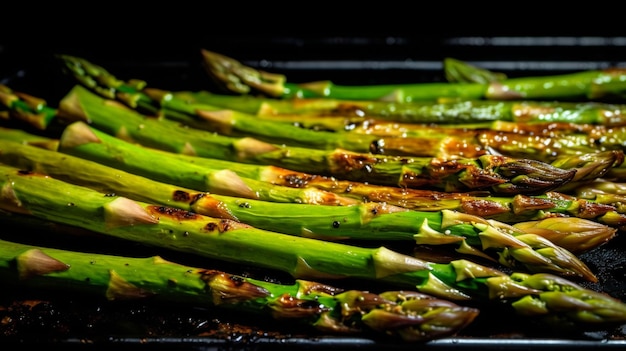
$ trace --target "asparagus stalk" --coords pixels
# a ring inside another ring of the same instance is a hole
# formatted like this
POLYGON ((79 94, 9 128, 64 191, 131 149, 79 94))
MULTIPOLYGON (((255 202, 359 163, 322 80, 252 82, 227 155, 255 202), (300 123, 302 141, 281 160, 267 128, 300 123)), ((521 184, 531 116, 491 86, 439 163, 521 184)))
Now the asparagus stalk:
MULTIPOLYGON (((373 119, 329 117, 319 117, 303 115, 290 117, 262 116, 266 119, 306 129, 330 131, 337 135, 355 134, 379 137, 381 141, 396 140, 390 153, 397 154, 403 153, 423 157, 477 157, 487 154, 497 154, 509 157, 528 158, 549 163, 554 162, 558 156, 569 156, 613 150, 622 150, 626 136, 626 127, 616 127, 594 126, 585 124, 536 122, 528 123, 499 121, 479 124, 442 125, 388 122, 373 119), (405 146, 397 138, 409 138, 410 142, 405 146), (410 146, 417 146, 414 140, 420 140, 419 148, 410 146), (401 146, 398 152, 396 146, 401 146)), ((202 129, 206 127, 197 126, 202 129)))
MULTIPOLYGON (((488 190, 496 194, 536 194, 555 189, 569 181, 576 173, 576 169, 561 169, 542 162, 526 159, 518 159, 489 155, 473 158, 446 159, 388 156, 349 152, 345 150, 324 150, 290 147, 266 143, 250 138, 235 138, 219 135, 202 130, 181 126, 173 121, 147 117, 95 94, 77 84, 59 104, 60 115, 67 120, 83 120, 106 133, 128 139, 145 146, 167 151, 253 164, 271 165, 308 173, 335 177, 341 179, 366 182, 373 184, 418 188, 442 189, 448 191, 488 190)), ((613 159, 596 158, 613 163, 613 159)), ((608 169, 603 164, 601 169, 608 169)))
POLYGON ((470 100, 452 101, 431 101, 394 102, 370 100, 343 100, 328 98, 275 99, 261 96, 216 94, 205 91, 192 92, 186 91, 172 92, 174 98, 190 103, 205 104, 236 110, 265 118, 302 118, 302 116, 347 117, 359 120, 370 118, 391 122, 451 125, 503 121, 517 123, 553 122, 601 125, 612 127, 625 126, 626 105, 622 104, 594 102, 544 101, 521 100, 511 101, 470 100))
POLYGON ((275 98, 327 97, 336 99, 357 100, 380 100, 401 102, 405 101, 434 100, 444 98, 503 100, 536 99, 550 100, 569 99, 587 99, 591 100, 617 96, 622 96, 625 88, 624 70, 617 68, 601 70, 592 70, 560 75, 512 78, 486 83, 462 83, 436 82, 390 85, 376 85, 344 86, 335 84, 330 81, 322 81, 303 83, 290 83, 284 75, 278 75, 256 70, 232 58, 204 49, 201 52, 204 65, 208 74, 215 79, 222 82, 231 92, 240 93, 259 92, 275 98))
POLYGON ((279 270, 290 274, 296 279, 309 279, 352 278, 379 281, 406 287, 410 286, 422 293, 459 301, 470 299, 499 302, 512 307, 519 313, 539 317, 558 318, 570 323, 618 323, 626 321, 626 304, 605 294, 582 287, 564 278, 542 273, 533 274, 515 273, 508 275, 500 271, 465 260, 456 260, 449 263, 434 263, 417 259, 382 247, 373 249, 327 242, 264 231, 247 225, 229 220, 217 219, 165 206, 148 204, 105 194, 38 174, 23 172, 11 167, 4 170, 0 205, 3 210, 29 215, 90 230, 122 239, 217 259, 279 270))
MULTIPOLYGON (((522 232, 497 221, 488 221, 476 216, 465 215, 447 210, 435 212, 417 212, 380 203, 364 203, 356 205, 335 207, 314 205, 297 205, 266 202, 227 196, 213 195, 151 180, 93 162, 30 146, 0 140, 0 161, 18 168, 40 172, 71 183, 89 187, 102 192, 115 194, 137 200, 174 207, 213 217, 236 220, 258 228, 286 234, 330 240, 356 239, 361 240, 404 240, 429 245, 458 245, 460 252, 498 261, 498 255, 501 262, 511 267, 525 268, 526 263, 531 265, 525 269, 540 271, 544 269, 543 264, 535 266, 538 261, 549 262, 547 266, 568 266, 571 259, 575 262, 574 269, 584 265, 571 253, 554 243, 536 235, 522 232), (540 259, 534 257, 530 260, 520 255, 513 255, 507 258, 507 251, 521 249, 526 250, 535 250, 540 259), (473 223, 481 223, 493 227, 494 235, 485 236, 483 228, 477 228, 473 223), (558 254, 542 257, 548 246, 558 254)), ((615 229, 608 228, 594 232, 599 236, 589 240, 599 245, 615 235, 615 229)), ((553 272, 564 271, 559 268, 545 268, 553 272)), ((584 246, 589 249, 590 244, 585 241, 584 246)))
POLYGON ((458 305, 452 302, 411 291, 388 291, 378 294, 357 290, 345 290, 326 284, 304 280, 297 280, 292 284, 278 284, 227 273, 223 271, 182 265, 157 256, 147 257, 128 257, 90 253, 35 246, 0 240, 0 275, 4 282, 37 288, 80 291, 101 296, 114 301, 151 299, 161 301, 232 310, 238 313, 253 313, 272 319, 293 321, 326 333, 339 334, 373 333, 392 337, 409 342, 420 342, 454 335, 472 322, 479 313, 477 309, 458 305))

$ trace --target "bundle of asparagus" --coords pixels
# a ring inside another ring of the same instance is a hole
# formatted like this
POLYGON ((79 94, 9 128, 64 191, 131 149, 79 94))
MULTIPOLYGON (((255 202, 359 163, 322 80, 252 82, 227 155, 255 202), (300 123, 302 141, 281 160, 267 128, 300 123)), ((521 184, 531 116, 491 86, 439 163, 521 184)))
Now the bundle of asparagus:
POLYGON ((167 206, 145 203, 79 186, 9 166, 0 166, 2 173, 2 194, 0 208, 11 213, 27 215, 57 223, 70 225, 127 240, 218 259, 248 264, 287 272, 295 278, 306 279, 326 279, 357 278, 394 284, 404 288, 412 287, 420 292, 458 301, 472 299, 504 303, 523 315, 560 320, 564 323, 621 323, 626 321, 626 303, 578 285, 568 280, 546 273, 528 274, 519 272, 508 275, 498 270, 466 260, 455 260, 448 263, 428 262, 381 247, 369 248, 340 244, 264 231, 233 220, 214 218, 167 206))
MULTIPOLYGON (((3 177, 0 207, 2 216, 32 218, 35 223, 56 223, 155 247, 171 249, 199 256, 286 272, 297 280, 294 285, 281 285, 165 261, 157 256, 147 259, 73 252, 0 240, 0 267, 7 278, 29 284, 63 284, 106 292, 109 298, 157 296, 168 301, 191 299, 191 303, 223 306, 297 320, 326 332, 343 333, 373 330, 409 341, 423 341, 453 335, 477 318, 478 309, 460 304, 479 302, 505 306, 519 314, 568 325, 602 325, 626 323, 626 305, 618 299, 579 285, 574 280, 598 281, 594 274, 575 254, 595 250, 617 235, 626 217, 619 197, 589 190, 606 176, 619 174, 624 157, 618 133, 600 141, 598 135, 620 124, 617 106, 614 119, 599 117, 610 105, 580 105, 542 102, 542 108, 566 111, 554 118, 585 108, 576 118, 551 124, 502 118, 495 112, 516 108, 506 102, 460 104, 470 108, 470 118, 460 117, 465 134, 452 125, 454 118, 406 119, 401 125, 390 119, 345 116, 386 102, 367 101, 367 95, 331 95, 316 100, 276 100, 186 92, 172 92, 146 87, 145 81, 120 81, 102 68, 76 57, 61 55, 66 69, 80 82, 53 109, 40 99, 0 86, 1 117, 45 131, 46 138, 18 128, 0 129, 0 167, 3 177), (434 262, 419 258, 414 246, 454 245, 458 254, 471 256, 434 262), (368 292, 331 286, 324 281, 344 282, 346 277, 410 290, 368 292), (514 156, 501 137, 522 142, 524 133, 537 137, 526 150, 514 156), (402 250, 388 249, 382 241, 407 241, 412 244, 402 250), (331 109, 330 116, 307 119, 318 106, 331 109), (81 274, 84 260, 107 263, 81 274), (596 127, 578 123, 592 117, 596 127), (478 109, 486 113, 483 119, 476 119, 478 109), (147 273, 137 274, 136 267, 143 267, 147 273), (252 105, 238 105, 242 98, 252 105)), ((524 88, 531 85, 482 71, 482 83, 440 84, 458 97, 505 98, 493 93, 495 85, 524 88)), ((578 96, 587 89, 565 78, 582 78, 594 85, 592 75, 607 73, 591 72, 561 78, 563 91, 542 97, 578 96)), ((478 79, 459 62, 452 62, 463 81, 478 79)), ((411 87, 409 100, 428 98, 425 87, 411 87)), ((421 111, 444 111, 443 103, 422 103, 421 111)), ((417 105, 403 101, 394 105, 411 112, 417 105)), ((249 69, 234 61, 224 61, 237 71, 249 69)), ((301 90, 296 96, 313 96, 313 90, 301 90)), ((288 83, 278 90, 295 92, 288 83)), ((216 54, 203 52, 208 63, 216 54)))
MULTIPOLYGON (((584 228, 585 232, 557 239, 556 235, 542 234, 556 239, 554 243, 540 236, 518 230, 505 224, 447 210, 436 212, 418 212, 373 202, 349 206, 288 205, 227 196, 213 195, 158 182, 78 158, 38 148, 0 140, 0 161, 27 170, 37 170, 46 174, 103 191, 131 198, 192 211, 196 213, 220 218, 239 221, 259 228, 287 234, 330 240, 342 240, 351 239, 389 241, 402 240, 425 245, 437 245, 454 244, 459 245, 458 252, 498 261, 506 266, 537 272, 545 272, 596 280, 584 263, 566 249, 558 246, 558 241, 562 240, 576 252, 582 252, 604 243, 615 235, 615 229, 598 225, 586 225, 582 219, 577 221, 578 228, 584 228), (491 252, 498 255, 494 258, 490 257, 491 252)), ((67 127, 72 130, 81 125, 67 127)))
MULTIPOLYGON (((616 212, 616 204, 603 199, 603 203, 591 202, 560 193, 552 192, 536 196, 497 197, 478 192, 468 193, 454 193, 417 189, 404 189, 342 180, 270 166, 263 166, 163 152, 150 148, 145 148, 105 134, 92 127, 88 131, 80 123, 73 126, 63 130, 63 143, 60 151, 128 171, 156 180, 214 193, 275 202, 313 203, 329 205, 354 204, 360 201, 384 203, 420 211, 454 210, 486 218, 512 223, 524 220, 537 220, 564 215, 590 219, 619 228, 624 225, 625 214, 616 212), (302 196, 261 182, 297 188, 316 188, 354 199, 333 198, 322 192, 314 192, 315 196, 302 196), (242 180, 235 182, 233 174, 225 174, 221 183, 216 176, 226 170, 235 172, 242 180), (181 170, 176 174, 167 171, 172 168, 181 170), (215 186, 222 183, 229 186, 215 186)), ((60 146, 57 139, 45 138, 17 129, 4 129, 1 134, 4 139, 27 143, 56 150, 60 146)), ((42 115, 37 110, 43 106, 38 103, 35 109, 25 108, 27 102, 23 100, 15 118, 33 123, 42 115)), ((18 92, 3 100, 14 102, 19 101, 19 96, 26 95, 18 92)), ((581 242, 567 247, 577 252, 581 242)), ((566 231, 578 231, 575 227, 566 231)), ((35 127, 39 129, 40 123, 36 122, 35 127)))

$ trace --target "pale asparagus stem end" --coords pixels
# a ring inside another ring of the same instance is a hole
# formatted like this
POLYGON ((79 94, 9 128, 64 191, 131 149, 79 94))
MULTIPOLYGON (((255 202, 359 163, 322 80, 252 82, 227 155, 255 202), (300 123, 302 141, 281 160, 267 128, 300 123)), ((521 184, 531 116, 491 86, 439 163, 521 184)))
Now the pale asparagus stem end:
POLYGON ((131 226, 139 224, 155 224, 159 223, 159 219, 155 217, 136 202, 127 198, 119 197, 104 205, 104 220, 106 227, 111 228, 126 226, 131 226))
POLYGON ((231 134, 233 127, 233 116, 236 112, 232 110, 217 110, 213 111, 203 110, 196 110, 195 112, 197 116, 207 123, 211 125, 213 131, 219 133, 228 135, 231 134))
POLYGON ((106 298, 110 300, 128 300, 145 299, 156 294, 152 292, 137 286, 131 283, 126 280, 119 274, 115 271, 110 271, 110 277, 109 284, 105 293, 106 298))
POLYGON ((69 270, 70 266, 46 254, 39 249, 31 249, 21 254, 16 258, 18 275, 19 279, 28 279, 36 276, 45 275, 51 273, 69 270))
POLYGON ((237 157, 242 160, 245 160, 251 157, 274 151, 279 150, 279 147, 253 138, 247 137, 238 140, 233 143, 234 148, 237 153, 237 157))
POLYGON ((81 108, 80 103, 80 99, 76 93, 71 92, 63 98, 59 103, 58 110, 58 116, 66 120, 73 121, 82 121, 87 123, 91 122, 89 118, 85 113, 85 111, 81 108))
POLYGON ((23 204, 17 195, 10 181, 4 184, 0 190, 0 209, 6 210, 11 212, 30 215, 31 211, 27 208, 23 206, 23 204))
POLYGON ((241 197, 251 199, 259 199, 259 194, 257 193, 245 183, 245 181, 234 172, 230 170, 224 169, 210 174, 207 181, 207 185, 211 192, 219 194, 241 197))
POLYGON ((101 141, 86 123, 79 121, 73 123, 66 127, 61 136, 60 141, 60 147, 67 149, 74 148, 85 144, 94 143, 100 143, 101 141))

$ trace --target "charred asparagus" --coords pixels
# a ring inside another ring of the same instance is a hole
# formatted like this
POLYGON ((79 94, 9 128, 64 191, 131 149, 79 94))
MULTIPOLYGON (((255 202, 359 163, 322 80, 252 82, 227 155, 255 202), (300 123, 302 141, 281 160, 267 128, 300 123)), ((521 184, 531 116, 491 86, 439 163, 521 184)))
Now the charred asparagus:
POLYGON ((612 297, 579 286, 568 280, 547 274, 533 274, 515 273, 511 275, 465 260, 459 260, 444 264, 424 261, 383 248, 371 249, 332 243, 263 231, 234 221, 212 218, 164 206, 147 204, 105 194, 37 174, 21 172, 13 168, 4 168, 1 205, 5 211, 30 215, 56 222, 62 222, 127 240, 213 258, 281 270, 301 279, 343 278, 348 277, 381 281, 406 287, 411 286, 419 291, 448 299, 474 299, 506 303, 519 313, 541 317, 557 317, 574 323, 617 323, 626 321, 626 305, 612 297))

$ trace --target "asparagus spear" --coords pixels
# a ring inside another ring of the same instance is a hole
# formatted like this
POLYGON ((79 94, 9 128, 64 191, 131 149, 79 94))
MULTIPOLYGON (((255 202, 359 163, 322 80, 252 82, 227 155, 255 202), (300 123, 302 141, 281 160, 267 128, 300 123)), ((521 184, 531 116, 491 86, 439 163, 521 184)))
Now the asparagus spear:
POLYGON ((623 117, 626 113, 626 105, 596 102, 541 101, 524 100, 506 101, 473 100, 396 102, 369 100, 343 100, 328 98, 274 99, 261 96, 216 94, 205 91, 192 92, 186 91, 172 92, 174 98, 197 104, 207 104, 240 111, 266 118, 273 116, 278 119, 290 117, 299 118, 303 116, 349 117, 358 119, 371 118, 392 122, 413 123, 431 123, 444 125, 468 124, 500 121, 528 123, 533 122, 553 122, 604 125, 608 127, 623 126, 626 122, 623 117))
POLYGON ((390 283, 405 287, 410 286, 422 293, 432 294, 441 298, 463 300, 472 299, 499 302, 512 307, 519 313, 539 317, 559 318, 568 323, 589 323, 594 324, 626 322, 626 304, 605 294, 582 287, 564 278, 542 273, 533 274, 515 273, 508 275, 500 271, 465 260, 456 260, 449 263, 434 263, 421 260, 381 247, 375 249, 339 244, 263 231, 231 220, 217 219, 160 205, 152 205, 102 193, 37 174, 19 171, 9 166, 3 174, 1 208, 12 213, 19 213, 71 225, 127 240, 217 259, 284 271, 299 279, 356 278, 390 283))
POLYGON ((481 99, 498 100, 531 99, 557 100, 562 99, 595 99, 618 96, 622 96, 625 88, 624 70, 617 68, 601 70, 592 70, 560 75, 512 78, 488 83, 439 83, 435 82, 392 85, 377 85, 345 86, 334 84, 330 81, 322 81, 303 83, 290 83, 284 75, 273 74, 257 70, 229 57, 204 49, 201 51, 203 63, 209 75, 224 84, 226 88, 235 93, 243 94, 253 92, 259 92, 275 98, 326 97, 337 99, 356 100, 412 101, 427 100, 433 101, 440 98, 481 99))
POLYGON ((458 305, 452 302, 411 291, 388 291, 378 294, 357 290, 345 290, 326 284, 304 280, 297 280, 292 284, 278 284, 227 273, 223 271, 188 266, 169 261, 158 256, 146 257, 129 257, 72 251, 24 244, 0 240, 0 275, 4 282, 38 288, 82 291, 103 296, 110 300, 143 300, 148 299, 232 310, 236 312, 252 313, 278 320, 291 320, 326 333, 338 334, 374 333, 409 342, 426 341, 454 335, 472 322, 479 313, 477 309, 458 305))
MULTIPOLYGON (((99 96, 77 84, 59 104, 60 115, 67 120, 83 120, 106 133, 128 139, 145 146, 173 152, 254 164, 271 165, 298 171, 335 177, 341 179, 367 182, 373 184, 420 188, 426 187, 448 191, 489 190, 496 194, 537 194, 554 189, 566 183, 575 176, 576 169, 561 169, 542 162, 526 159, 518 159, 489 155, 474 159, 465 158, 447 159, 389 156, 355 153, 339 149, 330 151, 306 148, 289 147, 261 142, 251 138, 233 138, 182 126, 170 120, 150 118, 99 96)), ((603 159, 612 163, 612 159, 603 159)))
MULTIPOLYGON (((22 169, 40 172, 68 182, 89 187, 105 193, 110 193, 142 201, 174 207, 213 217, 236 220, 258 228, 286 234, 330 240, 358 239, 363 240, 406 240, 428 245, 458 245, 461 252, 499 261, 509 266, 523 268, 528 261, 530 270, 537 271, 544 269, 543 264, 535 267, 536 261, 547 261, 549 266, 556 264, 564 267, 569 263, 550 262, 554 256, 558 261, 579 261, 567 250, 534 235, 515 230, 511 227, 496 221, 488 221, 476 216, 465 215, 447 210, 435 212, 417 212, 380 203, 365 203, 357 205, 336 207, 328 206, 275 203, 225 196, 213 195, 151 180, 93 162, 30 146, 0 140, 0 161, 22 169), (558 254, 539 258, 533 257, 530 261, 524 256, 516 255, 506 258, 509 250, 537 250, 536 255, 542 256, 548 246, 558 254), (483 235, 484 228, 477 228, 473 223, 481 223, 492 227, 493 235, 483 235), (515 245, 511 246, 509 241, 514 241, 515 245)), ((587 249, 591 247, 589 241, 599 245, 615 235, 615 228, 595 231, 597 238, 588 238, 583 245, 587 249)), ((576 267, 582 264, 577 262, 576 267)))
MULTIPOLYGON (((399 154, 403 153, 423 157, 477 157, 487 154, 497 154, 509 157, 528 158, 549 163, 554 162, 557 157, 586 154, 610 150, 622 150, 626 136, 626 127, 612 127, 584 125, 570 123, 542 122, 527 123, 498 121, 489 123, 456 125, 401 123, 359 118, 319 117, 301 115, 292 117, 272 116, 262 118, 306 129, 331 131, 337 135, 354 134, 367 135, 373 138, 379 137, 383 140, 396 140, 390 153, 399 154), (397 138, 409 138, 410 142, 406 146, 397 138), (419 147, 415 144, 413 140, 420 140, 419 147)), ((205 129, 201 124, 198 128, 205 129)))

